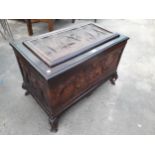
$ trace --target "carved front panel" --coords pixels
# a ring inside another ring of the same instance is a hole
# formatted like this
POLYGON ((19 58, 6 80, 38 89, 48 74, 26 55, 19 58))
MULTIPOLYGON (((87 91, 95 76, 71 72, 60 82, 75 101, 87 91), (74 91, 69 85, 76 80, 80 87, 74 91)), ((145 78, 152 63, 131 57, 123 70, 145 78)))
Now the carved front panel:
POLYGON ((51 82, 50 92, 50 96, 52 100, 52 105, 56 108, 54 109, 59 110, 63 107, 71 103, 71 101, 80 95, 85 91, 93 86, 95 83, 104 79, 111 73, 115 71, 117 66, 120 55, 123 48, 123 46, 119 46, 116 48, 114 48, 110 51, 105 52, 107 53, 103 53, 89 60, 73 69, 72 70, 65 73, 56 79, 53 83, 51 82))

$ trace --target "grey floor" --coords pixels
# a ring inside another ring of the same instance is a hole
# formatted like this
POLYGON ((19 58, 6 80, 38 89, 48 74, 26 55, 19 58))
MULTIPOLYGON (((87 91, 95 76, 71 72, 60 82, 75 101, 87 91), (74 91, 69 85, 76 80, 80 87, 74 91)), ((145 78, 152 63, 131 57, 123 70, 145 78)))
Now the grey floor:
MULTIPOLYGON (((119 78, 117 81, 116 86, 111 85, 109 81, 108 81, 96 90, 91 96, 84 99, 64 113, 59 122, 59 131, 56 133, 50 133, 50 126, 48 123, 48 118, 44 112, 31 96, 24 96, 24 91, 21 87, 22 79, 14 54, 12 49, 7 42, 0 37, 0 134, 79 134, 155 134, 155 21, 151 20, 98 20, 97 23, 110 31, 118 32, 126 35, 130 37, 130 39, 126 47, 118 69, 119 78)), ((10 20, 9 22, 14 35, 15 39, 28 38, 26 26, 24 23, 18 21, 10 20)), ((47 28, 46 24, 34 24, 34 35, 41 34, 47 32, 47 28)), ((71 20, 58 20, 56 22, 55 29, 57 29, 71 25, 71 20)), ((85 20, 77 20, 76 23, 88 22, 85 20)))

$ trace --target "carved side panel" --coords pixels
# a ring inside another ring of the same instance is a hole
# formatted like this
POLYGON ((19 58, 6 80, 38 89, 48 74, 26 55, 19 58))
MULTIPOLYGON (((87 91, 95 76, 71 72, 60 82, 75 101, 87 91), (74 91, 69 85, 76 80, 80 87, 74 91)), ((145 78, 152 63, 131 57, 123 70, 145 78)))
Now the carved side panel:
POLYGON ((104 79, 109 75, 115 72, 117 67, 117 66, 124 44, 123 46, 119 46, 97 56, 91 59, 77 67, 65 73, 59 77, 53 83, 53 85, 51 81, 50 96, 52 100, 52 105, 56 108, 54 109, 59 110, 63 107, 71 103, 75 98, 79 96, 88 89, 92 87, 95 83, 104 79))
MULTIPOLYGON (((17 53, 16 52, 16 56, 22 73, 23 77, 24 84, 26 88, 33 96, 43 107, 44 109, 45 107, 45 110, 49 111, 48 109, 48 100, 46 91, 48 87, 46 83, 38 73, 32 68, 30 64, 17 53)), ((49 113, 51 112, 47 112, 49 113)))

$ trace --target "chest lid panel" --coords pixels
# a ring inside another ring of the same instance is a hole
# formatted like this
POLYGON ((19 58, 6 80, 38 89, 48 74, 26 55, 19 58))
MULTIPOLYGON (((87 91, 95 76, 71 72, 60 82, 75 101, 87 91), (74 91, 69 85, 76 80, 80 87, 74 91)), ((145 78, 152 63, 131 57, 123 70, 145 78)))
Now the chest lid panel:
POLYGON ((77 27, 73 27, 63 31, 58 31, 55 33, 48 33, 45 35, 32 39, 23 42, 23 43, 26 47, 49 67, 52 67, 62 63, 92 49, 93 48, 105 43, 119 36, 119 35, 108 31, 92 23, 88 24, 87 24, 77 27))

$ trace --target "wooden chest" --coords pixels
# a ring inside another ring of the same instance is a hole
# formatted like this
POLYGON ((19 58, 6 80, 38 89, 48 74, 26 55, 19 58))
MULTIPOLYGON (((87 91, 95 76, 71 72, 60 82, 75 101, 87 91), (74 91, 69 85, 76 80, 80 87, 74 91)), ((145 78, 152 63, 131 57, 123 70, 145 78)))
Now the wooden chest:
POLYGON ((58 119, 61 113, 68 108, 76 102, 83 97, 87 95, 103 82, 109 79, 113 85, 117 77, 117 70, 118 64, 124 48, 127 42, 128 37, 115 33, 110 32, 95 24, 89 23, 90 24, 79 25, 75 25, 69 28, 63 29, 32 38, 31 39, 19 42, 14 42, 10 43, 14 50, 19 66, 23 79, 22 88, 26 90, 26 96, 30 93, 41 106, 49 116, 49 122, 50 122, 52 131, 57 131, 58 119))

